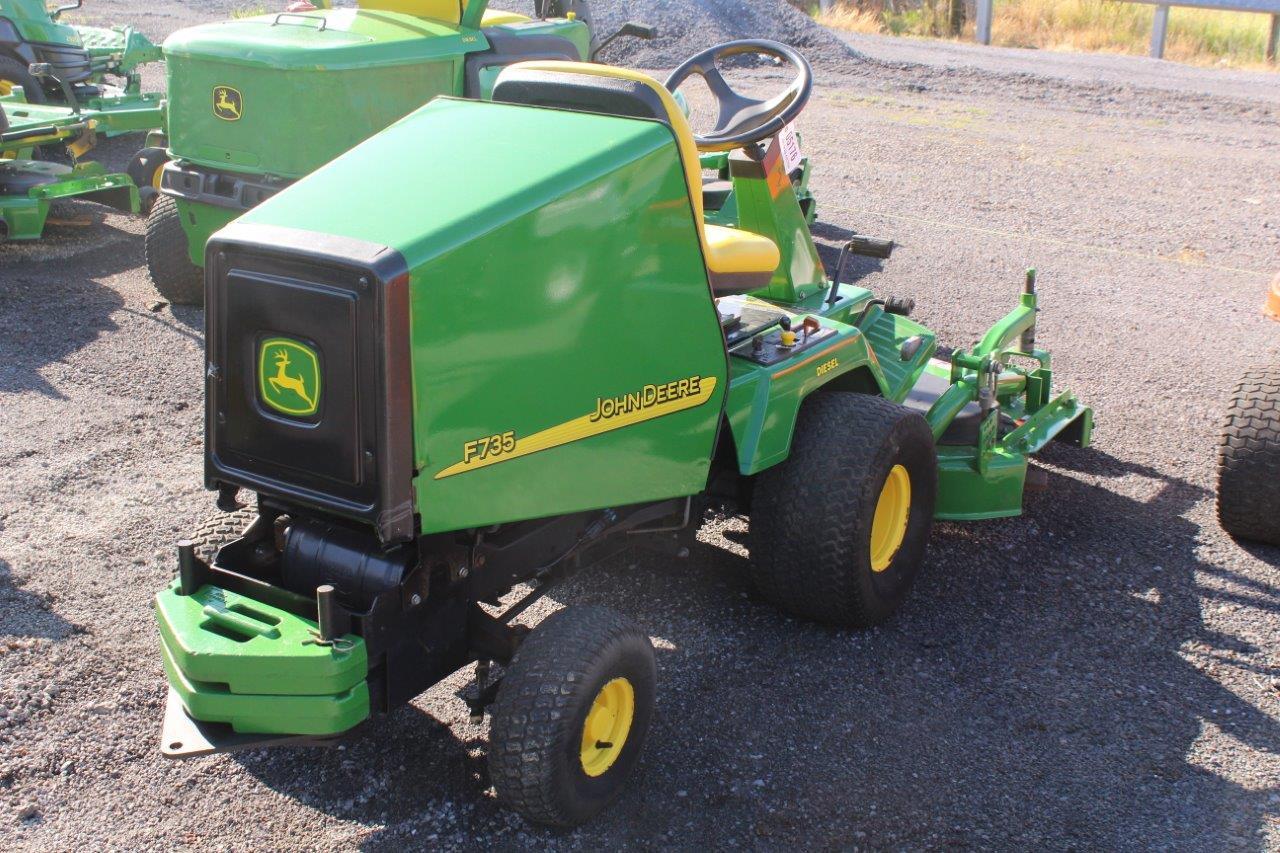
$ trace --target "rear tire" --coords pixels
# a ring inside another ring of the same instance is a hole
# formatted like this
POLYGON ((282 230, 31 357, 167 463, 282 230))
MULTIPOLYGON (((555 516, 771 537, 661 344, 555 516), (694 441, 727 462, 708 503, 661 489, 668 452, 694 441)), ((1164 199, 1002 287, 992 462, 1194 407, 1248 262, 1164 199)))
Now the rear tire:
POLYGON ((1217 513, 1221 527, 1233 537, 1280 545, 1280 367, 1249 369, 1238 384, 1227 412, 1219 444, 1218 461, 1217 513))
POLYGON ((553 614, 524 640, 507 669, 493 707, 488 761, 490 776, 500 801, 533 822, 555 826, 575 826, 597 814, 621 791, 637 761, 653 714, 656 680, 653 648, 647 635, 619 614, 599 606, 573 606, 553 614))
POLYGON ((749 532, 752 581, 761 595, 782 610, 808 620, 865 629, 885 621, 902 604, 922 564, 932 524, 937 488, 936 454, 932 434, 924 418, 904 406, 870 395, 833 392, 809 397, 801 409, 789 459, 758 475, 752 499, 749 532))
POLYGON ((148 272, 158 293, 172 304, 201 306, 204 301, 203 271, 190 262, 188 238, 182 226, 180 212, 173 197, 161 195, 155 202, 147 219, 144 249, 148 272))

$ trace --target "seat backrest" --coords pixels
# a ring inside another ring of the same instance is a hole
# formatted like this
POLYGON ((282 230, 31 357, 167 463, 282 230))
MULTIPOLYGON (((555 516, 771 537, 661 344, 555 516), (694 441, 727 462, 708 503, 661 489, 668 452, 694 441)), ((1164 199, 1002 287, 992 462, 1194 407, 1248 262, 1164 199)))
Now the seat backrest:
POLYGON ((461 17, 466 5, 465 0, 360 0, 358 8, 392 12, 433 19, 456 25, 461 21, 461 17))
POLYGON ((697 149, 688 120, 670 92, 658 80, 637 71, 592 63, 540 60, 513 64, 502 71, 497 79, 492 94, 493 101, 597 113, 662 121, 671 127, 676 139, 696 220, 701 225, 703 213, 701 168, 697 149))

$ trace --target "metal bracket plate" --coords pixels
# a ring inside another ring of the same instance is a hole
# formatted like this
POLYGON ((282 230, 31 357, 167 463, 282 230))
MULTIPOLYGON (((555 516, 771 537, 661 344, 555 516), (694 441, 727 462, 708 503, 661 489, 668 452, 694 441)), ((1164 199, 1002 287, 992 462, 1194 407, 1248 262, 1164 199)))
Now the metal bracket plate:
POLYGON ((236 733, 228 724, 210 723, 194 720, 187 713, 175 691, 170 687, 161 734, 161 752, 165 757, 174 759, 199 757, 221 752, 229 752, 276 746, 333 746, 339 738, 320 738, 308 736, 236 733))

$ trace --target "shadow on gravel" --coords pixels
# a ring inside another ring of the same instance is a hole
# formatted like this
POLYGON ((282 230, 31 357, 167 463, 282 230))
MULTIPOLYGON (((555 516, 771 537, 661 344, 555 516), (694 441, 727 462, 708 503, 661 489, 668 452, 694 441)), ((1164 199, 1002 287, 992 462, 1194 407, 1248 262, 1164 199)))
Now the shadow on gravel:
POLYGON ((1258 833, 1278 810, 1276 792, 1246 788, 1213 771, 1223 753, 1198 755, 1201 738, 1216 728, 1248 751, 1280 755, 1280 728, 1266 713, 1225 688, 1215 676, 1218 665, 1258 671, 1236 656, 1258 651, 1244 639, 1210 630, 1200 614, 1206 600, 1225 600, 1280 613, 1280 588, 1253 581, 1198 557, 1198 527, 1183 516, 1212 495, 1196 485, 1094 449, 1084 452, 1055 444, 1041 457, 1050 467, 1048 494, 1029 496, 1025 519, 993 523, 1007 561, 982 557, 989 544, 982 528, 941 525, 935 537, 930 571, 956 571, 969 582, 943 586, 971 612, 990 616, 956 640, 982 644, 1001 659, 1001 672, 989 673, 975 685, 945 687, 974 700, 976 711, 1005 725, 976 732, 971 721, 945 726, 941 743, 978 742, 991 752, 984 757, 961 745, 964 760, 955 783, 978 788, 984 810, 1013 802, 1024 815, 1010 817, 1013 825, 1052 828, 1048 836, 1089 846, 1147 845, 1217 849, 1261 845, 1258 833), (1144 498, 1136 499, 1070 476, 1073 471, 1138 487, 1144 498), (1202 574, 1225 578, 1243 593, 1206 588, 1197 580, 1202 574), (1002 577, 983 577, 994 568, 1002 577))
POLYGON ((1267 545, 1255 542, 1237 541, 1236 544, 1256 559, 1273 567, 1280 567, 1280 546, 1267 545))
POLYGON ((482 809, 487 801, 483 792, 488 785, 484 752, 471 753, 484 743, 458 740, 450 728, 414 706, 401 708, 384 718, 367 724, 358 735, 344 739, 340 747, 287 749, 247 752, 233 757, 258 780, 283 795, 341 820, 352 820, 372 826, 389 821, 397 822, 449 804, 448 811, 460 810, 456 803, 482 809))
MULTIPOLYGON (((818 221, 811 228, 821 260, 829 278, 836 274, 841 246, 858 233, 840 226, 818 221)), ((882 259, 853 255, 848 259, 843 284, 854 284, 873 273, 882 271, 885 263, 882 259)))
POLYGON ((34 392, 60 400, 63 396, 40 375, 41 369, 63 360, 105 333, 118 329, 111 315, 125 305, 118 292, 97 282, 138 265, 141 248, 133 246, 133 235, 124 235, 94 249, 66 258, 51 259, 44 264, 26 263, 5 271, 0 289, 0 393, 34 392), (57 274, 50 273, 56 265, 57 274))
POLYGON ((205 313, 202 307, 170 305, 170 309, 175 320, 193 333, 195 333, 190 336, 203 342, 205 313))
POLYGON ((6 636, 62 640, 81 631, 79 627, 67 621, 52 611, 49 598, 19 588, 14 584, 11 564, 0 558, 0 637, 6 636))
POLYGON ((124 312, 164 327, 185 338, 203 346, 204 337, 203 332, 203 311, 196 309, 188 309, 181 306, 169 306, 173 313, 172 318, 161 313, 124 308, 124 312), (191 316, 194 310, 195 316, 191 316))

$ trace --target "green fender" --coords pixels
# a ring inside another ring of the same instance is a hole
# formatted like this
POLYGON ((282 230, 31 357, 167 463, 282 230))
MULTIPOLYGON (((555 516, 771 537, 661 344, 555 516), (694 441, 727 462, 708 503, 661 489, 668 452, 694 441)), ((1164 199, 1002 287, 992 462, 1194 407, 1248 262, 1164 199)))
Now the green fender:
POLYGON ((821 318, 822 326, 838 329, 838 336, 794 359, 768 368, 737 357, 731 358, 730 386, 725 415, 732 433, 740 472, 745 475, 754 474, 784 461, 789 454, 796 421, 803 401, 808 395, 823 388, 887 395, 888 388, 883 371, 867 337, 854 327, 828 318, 821 318))

